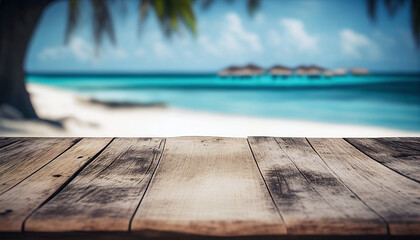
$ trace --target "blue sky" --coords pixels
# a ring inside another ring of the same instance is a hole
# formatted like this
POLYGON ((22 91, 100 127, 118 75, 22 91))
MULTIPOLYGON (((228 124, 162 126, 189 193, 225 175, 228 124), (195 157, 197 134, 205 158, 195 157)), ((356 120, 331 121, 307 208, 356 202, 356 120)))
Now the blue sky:
POLYGON ((138 1, 127 1, 127 13, 123 16, 118 4, 111 10, 118 43, 114 46, 105 38, 99 55, 95 55, 91 26, 89 4, 83 3, 82 22, 68 45, 63 45, 67 14, 67 4, 63 1, 58 1, 47 8, 32 39, 26 59, 25 69, 29 72, 39 71, 128 72, 195 71, 216 71, 226 66, 253 63, 266 67, 276 64, 280 64, 292 67, 302 64, 316 64, 332 69, 342 67, 365 67, 373 71, 420 71, 420 50, 417 50, 411 34, 409 8, 407 3, 392 19, 388 16, 384 6, 380 5, 375 24, 368 17, 364 0, 345 1, 341 0, 263 0, 260 8, 253 18, 248 15, 245 1, 237 0, 231 4, 218 0, 210 9, 203 11, 198 3, 195 7, 198 25, 198 33, 195 38, 185 30, 167 40, 162 34, 155 18, 151 13, 140 34, 138 32, 138 1))

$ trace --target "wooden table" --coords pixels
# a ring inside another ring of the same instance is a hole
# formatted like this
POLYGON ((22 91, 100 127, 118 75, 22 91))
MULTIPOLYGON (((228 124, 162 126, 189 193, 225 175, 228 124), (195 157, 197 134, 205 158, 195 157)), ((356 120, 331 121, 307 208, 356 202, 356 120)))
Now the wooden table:
POLYGON ((236 138, 206 137, 164 138, 0 138, 0 238, 54 239, 99 237, 108 239, 169 238, 173 237, 186 238, 226 237, 277 238, 285 239, 342 236, 386 238, 411 235, 417 238, 420 234, 420 138, 333 139, 319 138, 284 138, 262 137, 236 138))

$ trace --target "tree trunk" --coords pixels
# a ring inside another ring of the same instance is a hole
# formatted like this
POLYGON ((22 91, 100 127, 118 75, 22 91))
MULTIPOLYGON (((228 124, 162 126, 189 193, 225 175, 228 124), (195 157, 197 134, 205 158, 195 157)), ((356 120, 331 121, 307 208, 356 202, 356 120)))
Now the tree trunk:
POLYGON ((0 0, 0 106, 3 104, 8 104, 19 110, 25 118, 38 118, 31 102, 25 86, 25 82, 24 65, 27 48, 31 38, 44 9, 52 0, 0 0))

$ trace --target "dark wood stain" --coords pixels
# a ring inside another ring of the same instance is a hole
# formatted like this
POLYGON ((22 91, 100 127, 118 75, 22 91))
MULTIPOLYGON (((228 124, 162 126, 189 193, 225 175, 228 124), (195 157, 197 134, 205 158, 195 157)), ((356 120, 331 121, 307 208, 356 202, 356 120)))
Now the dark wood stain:
POLYGON ((129 228, 129 222, 140 200, 146 189, 147 184, 151 177, 152 173, 163 150, 161 145, 162 139, 151 139, 117 138, 94 160, 67 186, 52 200, 28 219, 27 224, 29 229, 50 229, 49 223, 54 220, 64 222, 69 221, 69 225, 61 225, 55 229, 60 231, 65 230, 73 231, 82 230, 87 227, 99 230, 104 230, 117 228, 123 231, 129 228), (91 226, 90 219, 102 219, 102 224, 91 226), (77 224, 71 224, 74 220, 72 219, 78 219, 77 224))
POLYGON ((0 140, 0 148, 10 145, 14 143, 16 143, 24 140, 27 138, 21 137, 1 137, 0 140))
MULTIPOLYGON (((270 211, 279 212, 287 228, 288 235, 260 236, 247 236, 238 238, 265 239, 370 239, 397 238, 401 236, 418 239, 420 196, 418 191, 420 180, 420 138, 405 138, 347 139, 309 140, 311 144, 304 138, 251 137, 248 142, 258 168, 254 171, 260 171, 264 180, 261 185, 270 192, 267 201, 275 203, 270 211), (376 170, 370 161, 379 166, 376 170), (346 148, 346 144, 350 147, 357 150, 346 148)), ((0 195, 7 199, 0 208, 1 226, 15 214, 28 215, 33 209, 37 209, 25 222, 25 231, 39 231, 44 233, 13 234, 0 231, 0 239, 50 239, 79 237, 90 239, 101 236, 107 239, 156 239, 160 237, 186 239, 207 239, 211 232, 226 232, 233 226, 245 223, 240 219, 226 221, 213 219, 208 224, 198 221, 182 222, 183 231, 145 230, 129 233, 129 225, 141 199, 151 201, 145 193, 150 182, 158 161, 162 154, 165 140, 153 138, 117 138, 108 147, 80 172, 72 176, 66 183, 50 189, 42 187, 47 180, 64 182, 72 175, 57 168, 45 170, 80 139, 76 138, 0 138, 0 195), (207 234, 203 235, 188 234, 199 228, 207 234), (32 181, 38 189, 34 195, 30 195, 32 181), (13 204, 15 196, 23 205, 13 204), (19 187, 26 190, 19 192, 12 190, 19 187), (28 210, 21 214, 20 206, 28 210), (46 204, 37 208, 44 200, 46 204)), ((194 172, 184 166, 184 161, 188 161, 195 166, 194 160, 213 154, 233 160, 238 152, 218 151, 213 147, 220 144, 222 150, 238 147, 234 144, 225 147, 226 138, 216 137, 192 137, 194 143, 190 147, 200 149, 201 153, 189 152, 189 146, 184 146, 182 153, 174 144, 170 149, 173 153, 171 160, 179 164, 167 164, 173 168, 160 169, 160 174, 169 174, 175 178, 179 175, 186 174, 183 180, 189 184, 202 174, 200 164, 208 170, 217 167, 214 163, 202 161, 194 172), (183 152, 190 154, 188 159, 183 152)), ((87 153, 76 150, 66 157, 68 161, 93 157, 87 153)), ((154 207, 170 206, 169 202, 165 199, 154 203, 154 207)), ((165 185, 161 185, 155 193, 165 196, 165 185)), ((177 215, 172 217, 175 222, 155 224, 177 224, 177 215)), ((207 191, 198 188, 191 192, 194 197, 195 191, 207 191)), ((172 188, 171 197, 179 193, 172 188)), ((194 217, 194 212, 185 215, 194 217)), ((21 218, 18 227, 25 221, 21 218)), ((247 212, 248 203, 243 206, 247 212)), ((214 181, 219 176, 213 175, 214 181)))
POLYGON ((359 150, 376 161, 401 174, 420 183, 420 143, 418 140, 410 138, 379 138, 375 139, 357 138, 350 138, 345 140, 347 141, 359 150))
POLYGON ((19 141, 0 149, 0 194, 4 193, 7 190, 50 162, 51 161, 76 143, 80 139, 76 138, 28 138, 24 141, 19 141))
POLYGON ((278 208, 285 221, 289 234, 297 235, 302 234, 313 234, 317 232, 328 234, 344 233, 348 234, 365 233, 386 233, 386 224, 348 189, 328 168, 305 139, 281 138, 277 139, 265 137, 250 137, 249 142, 256 161, 278 208))
POLYGON ((407 170, 408 163, 397 159, 389 158, 389 149, 379 144, 373 139, 360 139, 360 142, 370 147, 377 146, 376 154, 384 160, 384 163, 374 160, 349 143, 354 139, 320 139, 309 139, 310 143, 324 161, 356 195, 387 222, 390 235, 400 235, 404 233, 414 235, 420 234, 420 209, 417 203, 420 195, 420 187, 419 183, 410 179, 393 169, 402 170, 407 170))

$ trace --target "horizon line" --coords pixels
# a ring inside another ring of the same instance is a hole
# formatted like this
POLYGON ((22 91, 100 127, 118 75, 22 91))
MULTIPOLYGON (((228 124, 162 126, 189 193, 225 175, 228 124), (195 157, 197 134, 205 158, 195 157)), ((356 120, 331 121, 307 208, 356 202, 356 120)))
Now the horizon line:
MULTIPOLYGON (((163 75, 161 76, 179 75, 193 76, 195 75, 199 76, 208 75, 217 75, 219 71, 85 71, 68 71, 56 70, 54 71, 24 71, 25 76, 54 76, 52 75, 61 76, 75 76, 79 75, 92 76, 150 76, 163 75)), ((383 71, 370 71, 370 75, 394 75, 392 74, 401 75, 420 75, 420 71, 403 70, 397 71, 383 71)), ((263 74, 266 75, 271 75, 269 74, 263 74)))

